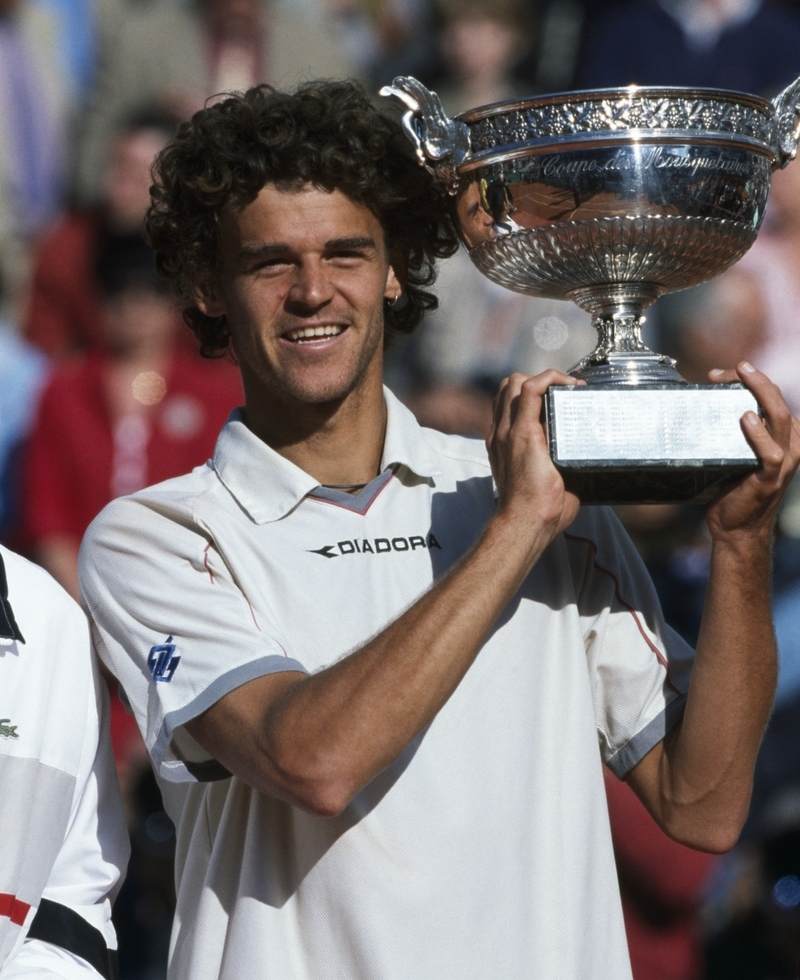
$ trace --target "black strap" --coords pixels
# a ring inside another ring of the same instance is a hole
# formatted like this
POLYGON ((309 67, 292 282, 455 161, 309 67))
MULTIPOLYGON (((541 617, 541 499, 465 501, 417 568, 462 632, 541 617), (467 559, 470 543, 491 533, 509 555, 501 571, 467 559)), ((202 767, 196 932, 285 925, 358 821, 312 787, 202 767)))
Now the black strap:
POLYGON ((108 948, 101 932, 92 926, 75 911, 63 905, 46 899, 42 899, 28 932, 28 938, 36 939, 56 945, 84 959, 100 974, 107 980, 119 980, 117 952, 108 948))
POLYGON ((8 598, 8 589, 7 580, 4 563, 0 554, 0 637, 18 640, 19 642, 26 643, 17 624, 8 598))

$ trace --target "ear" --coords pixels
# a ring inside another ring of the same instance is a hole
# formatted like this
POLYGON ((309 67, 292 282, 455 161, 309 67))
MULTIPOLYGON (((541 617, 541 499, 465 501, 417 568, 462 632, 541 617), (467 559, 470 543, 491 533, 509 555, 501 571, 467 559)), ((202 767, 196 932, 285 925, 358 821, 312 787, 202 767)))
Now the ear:
POLYGON ((217 292, 216 288, 211 283, 206 283, 195 289, 195 303, 199 310, 206 316, 216 318, 225 315, 226 310, 224 302, 217 292))
POLYGON ((393 265, 389 265, 384 293, 384 298, 392 301, 396 299, 403 293, 404 289, 402 282, 396 273, 393 265))

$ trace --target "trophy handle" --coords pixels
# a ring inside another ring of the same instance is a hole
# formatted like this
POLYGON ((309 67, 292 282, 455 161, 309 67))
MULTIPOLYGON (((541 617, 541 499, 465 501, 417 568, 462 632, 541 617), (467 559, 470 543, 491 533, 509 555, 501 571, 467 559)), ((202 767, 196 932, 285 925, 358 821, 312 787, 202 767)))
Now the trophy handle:
POLYGON ((781 169, 794 159, 797 153, 800 136, 800 77, 773 99, 776 117, 776 137, 777 145, 772 146, 778 157, 776 169, 781 169))
POLYGON ((437 94, 427 89, 422 83, 410 76, 397 76, 391 85, 381 88, 379 95, 386 97, 395 96, 408 107, 401 120, 402 128, 414 146, 419 162, 441 182, 451 196, 457 194, 459 183, 457 168, 468 157, 470 150, 469 128, 464 123, 448 117, 437 94))

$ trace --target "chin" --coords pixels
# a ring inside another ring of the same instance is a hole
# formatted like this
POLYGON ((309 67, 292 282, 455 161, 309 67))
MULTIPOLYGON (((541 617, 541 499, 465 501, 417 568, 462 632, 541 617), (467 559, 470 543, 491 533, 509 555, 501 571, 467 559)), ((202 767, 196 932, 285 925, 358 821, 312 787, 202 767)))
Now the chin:
POLYGON ((340 382, 321 381, 317 383, 306 383, 288 384, 284 389, 287 395, 293 400, 300 403, 310 405, 322 405, 339 403, 349 396, 358 386, 357 382, 348 383, 340 382))

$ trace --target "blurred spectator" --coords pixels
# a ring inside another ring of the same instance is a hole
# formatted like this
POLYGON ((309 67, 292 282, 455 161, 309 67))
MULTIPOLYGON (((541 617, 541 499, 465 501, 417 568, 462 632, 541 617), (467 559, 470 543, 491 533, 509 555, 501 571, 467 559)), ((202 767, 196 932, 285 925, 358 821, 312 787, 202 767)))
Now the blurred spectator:
POLYGON ((800 413, 800 373, 797 369, 798 351, 800 347, 800 325, 797 314, 800 307, 800 283, 797 272, 800 261, 800 165, 795 161, 773 175, 771 192, 763 225, 755 243, 736 268, 741 275, 750 275, 760 298, 762 321, 762 333, 753 337, 751 360, 777 383, 794 413, 800 413))
POLYGON ((771 193, 762 227, 754 244, 740 261, 720 276, 703 285, 664 297, 658 301, 657 308, 664 335, 665 351, 678 357, 678 368, 687 380, 706 384, 709 368, 729 366, 743 359, 750 360, 779 386, 787 402, 795 413, 800 412, 800 373, 797 369, 797 351, 800 344, 800 323, 796 317, 800 304, 800 284, 796 272, 800 262, 800 167, 794 162, 773 176, 771 193))
POLYGON ((34 5, 43 9, 55 19, 59 68, 68 82, 73 103, 78 110, 83 107, 90 93, 94 79, 98 53, 105 41, 113 37, 125 7, 129 4, 130 0, 30 0, 34 5))
POLYGON ((699 912, 707 883, 717 860, 714 856, 691 849, 673 841, 661 831, 631 788, 606 771, 605 777, 609 814, 633 976, 635 980, 703 980, 704 971, 699 912))
POLYGON ((750 811, 739 844, 716 864, 704 902, 705 968, 704 980, 796 980, 800 975, 800 641, 800 537, 785 533, 784 526, 799 532, 781 513, 775 551, 774 618, 779 660, 779 676, 774 708, 757 760, 750 811))
POLYGON ((436 32, 430 0, 310 0, 318 16, 320 10, 325 11, 333 18, 336 34, 352 64, 352 71, 362 78, 370 89, 376 89, 392 80, 396 75, 412 75, 426 81, 434 77, 437 69, 436 32))
POLYGON ((108 243, 97 259, 98 281, 103 292, 108 338, 105 348, 55 370, 44 391, 23 462, 22 518, 24 539, 36 559, 73 595, 77 595, 77 557, 79 544, 87 525, 109 500, 198 466, 211 456, 216 437, 230 409, 242 399, 237 375, 184 350, 175 340, 179 325, 170 296, 153 268, 150 250, 139 238, 108 243))
POLYGON ((451 116, 463 111, 525 94, 515 78, 514 70, 530 48, 530 29, 521 0, 438 0, 437 6, 440 17, 440 42, 445 75, 437 88, 445 109, 451 116))
POLYGON ((800 786, 796 783, 785 788, 764 814, 755 838, 740 845, 722 860, 715 878, 707 911, 708 929, 706 980, 796 980, 800 974, 800 786))
POLYGON ((709 383, 708 373, 711 368, 731 366, 744 359, 752 360, 760 369, 767 371, 756 353, 765 341, 766 332, 765 311, 757 278, 740 262, 713 280, 695 287, 662 297, 656 305, 661 331, 659 338, 663 351, 677 358, 679 372, 689 382, 701 384, 709 383))
POLYGON ((47 368, 46 358, 22 339, 8 321, 0 319, 0 541, 10 547, 18 547, 17 525, 19 514, 19 450, 28 433, 40 389, 44 381, 47 368))
MULTIPOLYGON (((800 806, 795 805, 791 820, 786 819, 788 799, 800 800, 800 598, 800 486, 791 487, 778 518, 774 579, 774 617, 779 657, 779 679, 775 705, 757 761, 750 812, 739 845, 721 860, 715 872, 706 909, 707 980, 798 980, 800 967, 800 806)), ((708 284, 663 298, 657 305, 681 373, 692 382, 707 382, 707 370, 749 359, 776 380, 796 413, 800 407, 796 352, 800 335, 796 317, 800 296, 794 273, 800 257, 799 171, 792 165, 776 174, 762 230, 755 244, 740 262, 708 284)), ((652 552, 652 533, 644 555, 669 621, 693 643, 707 577, 708 544, 700 508, 620 508, 620 514, 636 540, 637 524, 647 517, 662 522, 663 549, 652 552)))
POLYGON ((68 157, 67 144, 67 124, 70 107, 70 93, 58 60, 57 22, 49 11, 26 0, 0 0, 0 200, 0 246, 8 291, 7 300, 14 316, 19 308, 27 283, 29 250, 35 237, 62 206, 68 157))
POLYGON ((566 91, 572 89, 583 36, 591 28, 590 9, 598 5, 598 0, 536 0, 528 3, 528 17, 535 42, 532 56, 524 61, 520 67, 520 74, 524 88, 530 93, 549 93, 566 91))
POLYGON ((491 417, 491 403, 500 380, 514 370, 534 374, 550 367, 568 369, 593 349, 598 339, 589 316, 571 302, 532 298, 511 291, 492 282, 474 267, 464 248, 441 264, 436 289, 440 299, 439 310, 427 316, 411 344, 400 350, 388 380, 424 424, 446 431, 478 436, 486 435, 491 417))
POLYGON ((576 87, 611 87, 631 84, 715 87, 772 95, 800 75, 800 13, 778 3, 765 0, 631 0, 626 4, 610 9, 605 17, 596 16, 591 31, 586 33, 575 82, 576 87))
POLYGON ((112 135, 120 125, 146 107, 157 105, 180 120, 188 117, 211 96, 268 81, 286 89, 306 78, 351 76, 352 65, 342 49, 332 24, 320 10, 314 24, 273 0, 199 0, 194 5, 158 1, 130 11, 113 44, 103 54, 99 68, 94 102, 89 112, 80 145, 76 189, 81 201, 96 201, 112 135))
MULTIPOLYGON (((154 111, 132 119, 112 138, 108 161, 101 183, 101 201, 96 207, 70 210, 45 232, 35 252, 31 286, 24 323, 24 332, 28 340, 57 361, 66 356, 102 346, 107 332, 104 307, 95 281, 94 268, 97 254, 117 242, 141 238, 144 213, 149 204, 150 168, 155 155, 164 146, 174 127, 169 117, 154 111)), ((187 343, 191 335, 186 331, 187 343)))
POLYGON ((584 39, 591 36, 597 19, 604 20, 615 7, 629 0, 521 0, 528 34, 533 40, 532 49, 519 65, 516 71, 526 95, 563 92, 572 90, 584 39))

